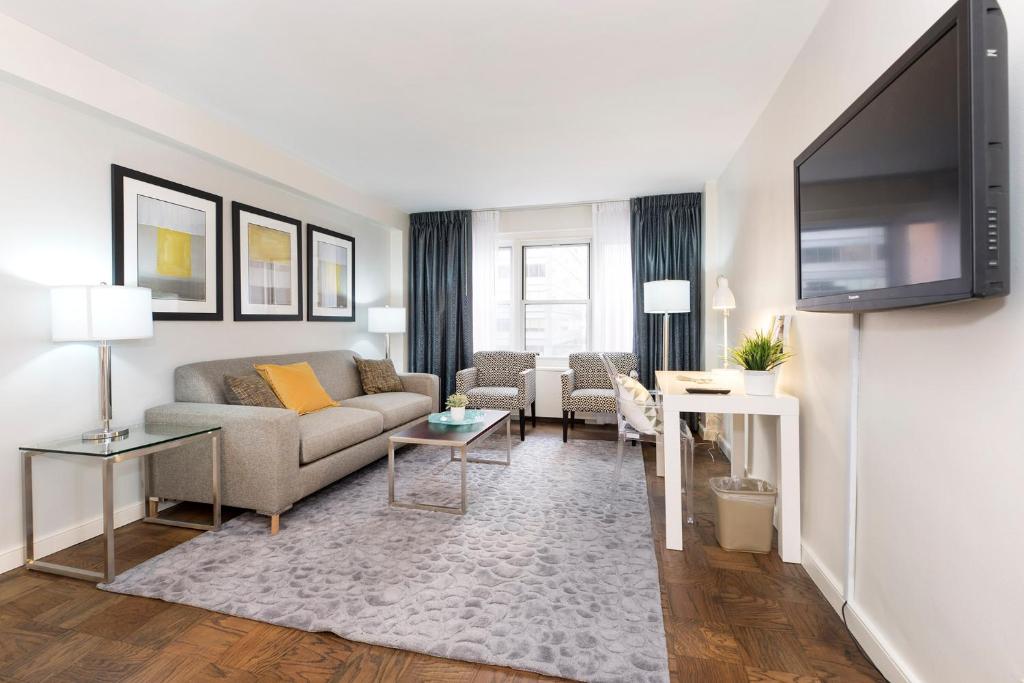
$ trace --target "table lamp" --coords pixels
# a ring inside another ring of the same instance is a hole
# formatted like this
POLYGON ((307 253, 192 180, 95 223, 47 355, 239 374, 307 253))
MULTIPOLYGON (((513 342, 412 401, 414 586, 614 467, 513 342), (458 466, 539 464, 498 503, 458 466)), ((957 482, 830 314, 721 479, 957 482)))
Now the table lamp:
POLYGON ((393 308, 387 307, 369 307, 368 312, 368 332, 385 334, 385 358, 390 359, 390 333, 402 334, 406 332, 406 308, 393 308))
POLYGON ((153 336, 152 303, 151 290, 147 288, 104 285, 94 286, 78 286, 58 287, 51 290, 52 340, 56 342, 94 341, 99 343, 100 395, 100 409, 101 427, 82 434, 83 441, 108 441, 125 438, 130 431, 126 428, 112 428, 111 359, 109 341, 148 338, 153 336))
POLYGON ((723 314, 723 368, 728 368, 728 323, 729 311, 736 307, 736 300, 728 285, 728 280, 725 276, 719 275, 716 281, 716 289, 713 295, 712 302, 712 310, 721 310, 723 314))
POLYGON ((669 315, 675 313, 690 313, 690 283, 686 280, 658 280, 644 283, 644 312, 650 314, 663 314, 663 355, 662 370, 669 370, 669 315))

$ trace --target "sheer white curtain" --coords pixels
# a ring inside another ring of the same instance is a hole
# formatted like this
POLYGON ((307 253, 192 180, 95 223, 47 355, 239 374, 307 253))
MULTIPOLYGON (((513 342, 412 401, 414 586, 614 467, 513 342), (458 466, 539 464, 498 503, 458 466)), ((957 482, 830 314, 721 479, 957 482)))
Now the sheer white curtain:
POLYGON ((593 289, 592 310, 593 337, 591 351, 633 351, 633 291, 630 236, 630 201, 616 201, 592 204, 593 228, 593 289))
POLYGON ((473 310, 473 351, 495 350, 496 314, 495 277, 496 267, 495 263, 500 219, 498 211, 473 211, 472 216, 472 233, 473 249, 472 260, 473 310))

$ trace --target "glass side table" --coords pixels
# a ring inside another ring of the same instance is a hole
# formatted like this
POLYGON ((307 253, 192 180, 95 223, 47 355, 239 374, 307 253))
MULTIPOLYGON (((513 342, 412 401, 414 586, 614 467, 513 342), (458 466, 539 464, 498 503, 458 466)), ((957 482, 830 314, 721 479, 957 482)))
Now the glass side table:
POLYGON ((145 508, 144 522, 204 530, 219 530, 221 525, 220 426, 182 426, 143 424, 131 426, 127 438, 106 442, 84 441, 78 436, 22 447, 24 524, 26 568, 90 581, 111 582, 115 576, 113 493, 113 468, 116 463, 141 458, 145 508), (35 560, 32 488, 32 457, 44 454, 78 456, 98 459, 102 464, 104 564, 103 573, 74 567, 35 560), (212 524, 204 524, 165 519, 158 517, 156 502, 150 495, 150 460, 153 455, 192 443, 209 441, 211 448, 212 484, 212 524))

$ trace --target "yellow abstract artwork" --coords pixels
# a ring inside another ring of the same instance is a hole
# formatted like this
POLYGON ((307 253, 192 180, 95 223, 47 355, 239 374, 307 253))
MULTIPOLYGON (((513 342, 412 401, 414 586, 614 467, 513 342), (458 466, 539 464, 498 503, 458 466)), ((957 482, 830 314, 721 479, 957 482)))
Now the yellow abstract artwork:
POLYGON ((168 228, 158 227, 156 233, 156 269, 158 274, 165 277, 188 278, 192 276, 191 249, 191 234, 168 228))
POLYGON ((248 233, 249 257, 250 261, 277 263, 288 263, 291 259, 291 239, 289 234, 281 231, 250 223, 248 233))

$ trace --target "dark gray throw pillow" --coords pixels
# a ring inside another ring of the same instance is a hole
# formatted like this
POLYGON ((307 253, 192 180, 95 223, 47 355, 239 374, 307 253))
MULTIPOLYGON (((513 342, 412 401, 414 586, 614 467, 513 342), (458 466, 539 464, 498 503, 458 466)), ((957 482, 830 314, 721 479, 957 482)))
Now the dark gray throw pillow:
POLYGON ((272 389, 262 377, 258 375, 250 376, 225 376, 225 396, 229 404, 236 405, 263 407, 284 408, 282 404, 272 389))

